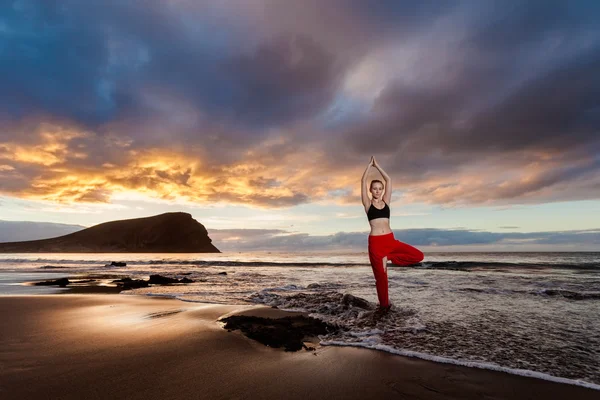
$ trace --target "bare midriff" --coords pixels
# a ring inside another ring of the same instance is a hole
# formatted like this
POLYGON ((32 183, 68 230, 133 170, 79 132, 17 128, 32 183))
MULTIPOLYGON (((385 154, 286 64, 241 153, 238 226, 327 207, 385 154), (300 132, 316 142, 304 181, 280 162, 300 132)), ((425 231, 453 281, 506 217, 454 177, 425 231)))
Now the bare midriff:
POLYGON ((388 234, 393 232, 390 228, 389 223, 389 219, 387 218, 379 218, 369 221, 371 228, 370 236, 378 236, 388 234))

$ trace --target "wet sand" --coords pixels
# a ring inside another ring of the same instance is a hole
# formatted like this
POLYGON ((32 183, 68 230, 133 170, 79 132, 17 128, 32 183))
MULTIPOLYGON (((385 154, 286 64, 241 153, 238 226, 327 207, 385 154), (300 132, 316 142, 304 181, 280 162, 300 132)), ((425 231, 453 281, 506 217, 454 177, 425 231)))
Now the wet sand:
POLYGON ((537 379, 398 356, 374 350, 345 347, 321 346, 313 340, 315 350, 290 352, 265 346, 236 331, 227 332, 216 319, 226 315, 253 315, 272 318, 303 314, 287 312, 263 306, 202 304, 164 298, 87 292, 83 294, 16 296, 0 296, 0 315, 2 322, 0 333, 0 398, 5 399, 279 399, 562 399, 599 399, 599 391, 537 379))

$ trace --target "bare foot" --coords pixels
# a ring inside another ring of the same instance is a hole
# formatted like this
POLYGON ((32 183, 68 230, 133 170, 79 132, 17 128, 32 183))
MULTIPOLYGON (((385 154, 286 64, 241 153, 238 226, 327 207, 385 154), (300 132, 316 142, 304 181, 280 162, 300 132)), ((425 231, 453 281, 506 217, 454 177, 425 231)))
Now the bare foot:
POLYGON ((379 304, 376 310, 373 314, 374 317, 378 319, 389 313, 390 310, 392 305, 390 304, 387 306, 382 307, 379 304))

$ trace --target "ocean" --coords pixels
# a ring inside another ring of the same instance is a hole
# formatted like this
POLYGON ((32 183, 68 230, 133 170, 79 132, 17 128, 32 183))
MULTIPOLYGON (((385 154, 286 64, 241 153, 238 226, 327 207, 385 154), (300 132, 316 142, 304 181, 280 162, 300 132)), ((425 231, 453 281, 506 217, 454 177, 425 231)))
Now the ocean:
POLYGON ((473 367, 490 369, 600 389, 600 252, 472 253, 428 252, 421 263, 408 267, 388 265, 390 299, 394 307, 389 314, 375 323, 364 309, 343 304, 342 295, 351 294, 377 305, 374 279, 366 251, 358 253, 281 253, 275 252, 200 254, 0 254, 0 295, 57 293, 67 288, 29 286, 27 282, 69 277, 76 279, 93 275, 101 285, 115 285, 110 281, 124 277, 147 279, 152 274, 192 279, 194 283, 151 287, 124 291, 117 295, 167 296, 189 302, 233 304, 265 304, 288 310, 309 312, 311 316, 344 327, 339 333, 320 337, 321 345, 365 347, 396 354, 473 367), (113 261, 127 262, 125 267, 106 266, 113 261))

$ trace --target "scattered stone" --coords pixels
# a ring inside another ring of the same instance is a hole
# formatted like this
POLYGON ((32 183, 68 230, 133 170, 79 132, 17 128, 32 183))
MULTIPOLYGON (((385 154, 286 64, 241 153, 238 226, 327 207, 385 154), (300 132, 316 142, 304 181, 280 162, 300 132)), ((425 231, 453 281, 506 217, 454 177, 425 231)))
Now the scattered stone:
POLYGON ((109 264, 104 265, 107 267, 114 266, 119 267, 123 267, 127 265, 125 262, 117 262, 113 261, 109 264))
POLYGON ((149 286, 147 281, 141 280, 129 280, 131 281, 124 282, 123 285, 123 289, 129 289, 147 287, 149 286))
POLYGON ((364 299, 354 296, 350 294, 344 294, 341 301, 344 305, 352 306, 364 309, 369 310, 373 309, 373 305, 371 303, 364 299))
POLYGON ((313 337, 337 331, 339 328, 314 318, 301 316, 292 316, 281 318, 267 318, 252 316, 235 315, 219 320, 225 323, 224 329, 230 331, 239 329, 248 337, 265 345, 276 348, 284 347, 286 351, 297 351, 303 348, 307 350, 314 350, 314 348, 308 347, 303 341, 305 336, 313 337))
POLYGON ((179 280, 175 278, 171 278, 159 275, 150 275, 150 278, 148 283, 153 284, 164 284, 175 283, 179 283, 179 280))
POLYGON ((124 289, 131 289, 136 288, 147 287, 151 284, 158 285, 164 285, 174 283, 190 283, 195 282, 188 278, 183 278, 180 280, 159 275, 150 275, 150 279, 146 281, 142 279, 138 280, 133 280, 128 277, 111 281, 114 283, 116 283, 124 289))
POLYGON ((68 278, 59 278, 61 279, 47 281, 39 282, 34 283, 34 285, 41 286, 53 285, 57 285, 63 287, 64 287, 70 283, 71 283, 68 278))
POLYGON ((127 277, 122 279, 117 280, 113 280, 113 283, 117 283, 118 286, 122 286, 123 289, 132 289, 137 288, 148 287, 148 282, 144 280, 132 280, 131 278, 127 277))

